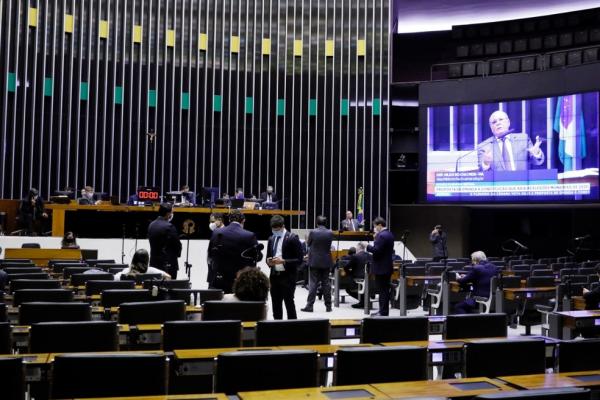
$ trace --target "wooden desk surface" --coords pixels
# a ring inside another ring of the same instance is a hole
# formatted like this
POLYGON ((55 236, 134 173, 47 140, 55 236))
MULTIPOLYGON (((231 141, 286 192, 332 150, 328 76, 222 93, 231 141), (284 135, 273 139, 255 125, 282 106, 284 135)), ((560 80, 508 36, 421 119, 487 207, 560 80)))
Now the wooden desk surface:
POLYGON ((553 374, 541 374, 500 377, 501 380, 514 385, 523 389, 535 389, 569 387, 588 387, 600 385, 600 370, 593 371, 588 371, 572 372, 553 374), (574 377, 584 375, 599 375, 597 380, 592 380, 584 381, 573 378, 574 377))
POLYGON ((373 347, 373 344, 341 344, 339 345, 305 345, 283 346, 278 346, 277 349, 282 350, 313 350, 322 355, 330 355, 336 353, 340 349, 346 348, 361 347, 373 347))
POLYGON ((583 296, 571 296, 573 304, 575 310, 585 310, 586 304, 586 302, 583 296))
POLYGON ((228 352, 246 351, 267 350, 277 350, 277 347, 242 347, 240 348, 222 348, 200 349, 178 349, 174 350, 175 357, 180 360, 204 360, 216 358, 220 354, 228 352))
POLYGON ((37 248, 5 248, 5 259, 29 259, 37 266, 47 266, 50 259, 55 259, 82 260, 81 250, 77 249, 59 249, 37 248))
POLYGON ((526 296, 530 294, 532 295, 543 294, 551 294, 556 291, 556 287, 552 286, 553 287, 537 287, 507 288, 503 289, 504 293, 504 297, 508 300, 514 300, 523 296, 524 295, 526 296))
POLYGON ((330 398, 324 393, 331 392, 355 390, 364 390, 370 394, 365 397, 351 397, 354 399, 386 399, 390 398, 370 385, 354 385, 352 386, 316 387, 314 388, 289 389, 281 390, 257 391, 251 392, 239 392, 238 395, 241 399, 246 400, 293 399, 321 399, 325 400, 330 398))
POLYGON ((577 310, 575 311, 568 311, 556 312, 556 314, 560 315, 566 318, 599 318, 600 316, 600 310, 577 310))
POLYGON ((471 397, 482 394, 493 393, 500 391, 508 391, 515 390, 504 384, 488 378, 463 378, 465 379, 437 380, 389 383, 373 384, 373 387, 383 393, 393 398, 407 398, 421 396, 425 396, 429 397, 436 396, 452 398, 463 397, 471 397), (469 383, 474 382, 483 382, 494 385, 496 388, 465 390, 460 389, 452 384, 469 383))
POLYGON ((207 394, 195 394, 175 395, 153 396, 146 396, 124 397, 112 397, 96 398, 92 398, 78 399, 81 400, 227 400, 228 398, 225 394, 219 393, 209 393, 207 394))
POLYGON ((330 321, 330 325, 333 327, 355 327, 360 326, 362 322, 361 320, 349 319, 333 319, 331 320, 330 321))
POLYGON ((0 355, 1 358, 23 358, 23 363, 33 365, 38 365, 47 364, 49 361, 50 353, 40 353, 38 354, 6 354, 0 355))
POLYGON ((154 354, 163 355, 166 353, 161 350, 141 350, 139 351, 121 351, 99 352, 92 352, 70 353, 51 353, 48 358, 47 362, 53 362, 55 357, 59 355, 70 354, 83 355, 87 356, 102 355, 124 355, 147 354, 154 354))

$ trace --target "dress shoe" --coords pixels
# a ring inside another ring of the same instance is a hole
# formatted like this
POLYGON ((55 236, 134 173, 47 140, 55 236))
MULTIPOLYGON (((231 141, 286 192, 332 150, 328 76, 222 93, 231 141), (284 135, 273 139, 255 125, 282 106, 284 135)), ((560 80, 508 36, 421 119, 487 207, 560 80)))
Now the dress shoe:
POLYGON ((353 308, 360 309, 361 309, 365 308, 364 307, 363 303, 357 303, 350 306, 353 308))
POLYGON ((326 312, 332 312, 332 307, 330 306, 326 306, 326 312))
POLYGON ((379 312, 375 312, 377 313, 373 313, 369 316, 374 317, 380 317, 389 316, 386 314, 382 314, 379 312))
POLYGON ((306 312, 313 312, 313 307, 305 306, 307 307, 302 308, 301 311, 306 312))

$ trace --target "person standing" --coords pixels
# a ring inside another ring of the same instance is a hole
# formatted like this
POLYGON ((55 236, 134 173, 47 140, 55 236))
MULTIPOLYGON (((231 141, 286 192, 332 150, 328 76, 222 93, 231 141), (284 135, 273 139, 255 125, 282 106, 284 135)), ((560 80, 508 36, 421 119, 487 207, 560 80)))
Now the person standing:
POLYGON ((244 229, 243 226, 245 219, 244 215, 238 210, 233 210, 229 215, 230 224, 225 227, 214 230, 210 240, 208 254, 212 261, 213 265, 214 277, 209 287, 221 289, 226 293, 232 293, 232 286, 238 271, 248 266, 255 267, 257 261, 261 261, 262 257, 256 235, 252 232, 244 229))
POLYGON ((359 229, 359 224, 358 220, 353 218, 353 213, 350 211, 346 211, 346 217, 341 223, 340 230, 345 231, 358 231, 359 229))
POLYGON ((260 198, 264 201, 262 202, 271 203, 275 203, 279 201, 278 197, 274 191, 273 187, 269 185, 268 187, 267 185, 266 191, 261 193, 260 198))
POLYGON ((326 227, 327 218, 323 216, 318 216, 316 220, 317 228, 310 232, 307 240, 308 254, 309 278, 309 291, 306 306, 301 311, 308 312, 312 312, 318 286, 320 282, 327 313, 332 311, 331 298, 331 286, 329 274, 333 266, 333 261, 331 257, 331 247, 334 236, 333 232, 326 227))
POLYGON ((371 273, 375 275, 375 280, 379 293, 379 312, 372 314, 372 316, 389 316, 389 310, 391 284, 390 281, 393 270, 394 236, 386 227, 386 222, 382 217, 378 217, 373 221, 375 238, 373 245, 367 246, 367 251, 372 254, 372 264, 371 273))
POLYGON ((148 237, 150 245, 150 266, 164 271, 170 275, 172 279, 176 279, 178 270, 178 258, 181 254, 182 246, 176 229, 171 222, 173 215, 172 206, 168 203, 164 203, 159 206, 159 216, 148 226, 148 237))
POLYGON ((20 205, 18 215, 21 227, 25 230, 27 235, 38 235, 42 233, 42 228, 43 220, 49 217, 44 210, 44 203, 37 189, 31 188, 28 193, 27 197, 22 199, 20 205))
POLYGON ((436 225, 430 235, 429 239, 432 245, 433 252, 433 256, 432 258, 434 262, 437 262, 444 259, 448 259, 447 240, 447 233, 443 229, 442 225, 436 225))
MULTIPOLYGON (((222 213, 212 213, 209 218, 209 228, 211 232, 213 232, 224 227, 224 222, 222 213)), ((207 256, 207 265, 208 269, 207 276, 207 281, 210 286, 214 279, 216 272, 216 264, 211 257, 209 253, 207 256)))
POLYGON ((272 229, 272 236, 268 239, 267 258, 267 265, 271 268, 270 277, 270 286, 273 314, 273 318, 277 320, 283 319, 283 312, 282 303, 285 304, 288 319, 297 319, 294 297, 298 267, 301 263, 303 257, 302 248, 298 235, 286 230, 283 217, 279 215, 276 215, 271 218, 270 224, 272 229))

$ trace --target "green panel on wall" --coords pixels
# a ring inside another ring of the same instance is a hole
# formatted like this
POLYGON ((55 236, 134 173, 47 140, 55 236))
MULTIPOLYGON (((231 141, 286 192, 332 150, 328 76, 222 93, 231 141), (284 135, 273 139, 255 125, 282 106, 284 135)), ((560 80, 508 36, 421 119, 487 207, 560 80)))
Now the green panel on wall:
POLYGON ((154 108, 157 107, 157 94, 156 90, 148 90, 148 107, 154 108))
POLYGON ((181 108, 185 110, 189 110, 190 106, 190 96, 188 92, 183 92, 181 96, 181 108))
POLYGON ((114 96, 114 100, 115 104, 119 104, 122 105, 123 103, 123 87, 119 86, 116 86, 115 89, 114 96))
POLYGON ((254 102, 252 97, 246 97, 245 104, 245 113, 248 114, 253 114, 254 110, 254 102))
POLYGON ((342 99, 341 102, 341 107, 340 111, 342 116, 348 116, 349 114, 349 100, 347 99, 342 99))
POLYGON ((222 110, 222 96, 218 95, 214 95, 213 98, 213 108, 214 112, 221 112, 222 110))
POLYGON ((80 100, 85 101, 87 101, 89 98, 89 84, 86 82, 81 82, 80 85, 80 100))
POLYGON ((277 116, 284 116, 285 114, 285 99, 277 99, 277 110, 276 112, 277 116))
POLYGON ((316 116, 317 114, 317 99, 310 99, 309 102, 309 115, 312 116, 316 116))
POLYGON ((16 74, 14 73, 9 72, 7 78, 7 88, 8 92, 15 92, 16 90, 16 74))
POLYGON ((381 114, 381 101, 379 98, 375 98, 372 103, 373 113, 373 115, 378 116, 382 115, 381 114))
POLYGON ((51 78, 46 77, 44 80, 44 96, 48 97, 52 96, 53 90, 53 79, 51 78))

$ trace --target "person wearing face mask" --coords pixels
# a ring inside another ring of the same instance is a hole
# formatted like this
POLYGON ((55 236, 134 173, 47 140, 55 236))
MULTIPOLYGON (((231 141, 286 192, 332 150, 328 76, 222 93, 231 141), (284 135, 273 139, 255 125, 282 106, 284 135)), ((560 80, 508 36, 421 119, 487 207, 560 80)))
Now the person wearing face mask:
POLYGON ((172 204, 164 203, 159 206, 158 217, 148 226, 148 237, 150 244, 150 266, 167 272, 173 279, 177 279, 178 265, 178 258, 181 254, 182 246, 175 226, 170 222, 173 216, 172 204))
POLYGON ((81 191, 81 198, 78 200, 78 204, 83 205, 93 205, 100 204, 100 202, 94 192, 94 188, 90 186, 85 186, 81 191))
POLYGON ((390 281, 393 270, 394 240, 394 235, 387 229, 385 220, 378 216, 373 222, 375 235, 374 244, 367 246, 367 251, 372 254, 372 263, 371 272, 375 276, 375 280, 379 295, 379 312, 372 314, 372 316, 389 316, 390 291, 391 287, 390 281))
POLYGON ((229 225, 213 231, 209 244, 208 251, 208 255, 216 266, 214 269, 214 277, 209 284, 210 287, 221 289, 226 293, 232 293, 232 286, 238 271, 248 266, 255 267, 256 262, 262 260, 262 255, 259 250, 259 245, 255 234, 243 228, 245 217, 239 210, 232 210, 229 216, 229 225))
POLYGON ((270 203, 275 203, 279 201, 278 197, 274 191, 272 186, 268 185, 270 186, 267 186, 266 191, 261 193, 260 198, 263 202, 270 203))
MULTIPOLYGON (((224 227, 223 216, 221 213, 212 213, 209 218, 209 229, 213 232, 223 227, 224 227)), ((217 265, 216 263, 208 253, 207 255, 207 264, 208 268, 207 277, 207 281, 210 286, 214 279, 217 265)))
POLYGON ((43 220, 49 217, 44 210, 44 203, 41 197, 40 197, 37 189, 31 188, 27 196, 21 200, 18 215, 18 219, 21 227, 25 230, 27 235, 36 235, 41 234, 42 230, 43 220))
POLYGON ((268 239, 267 256, 267 264, 270 268, 270 286, 273 314, 273 318, 277 320, 283 319, 283 312, 282 303, 285 304, 288 319, 297 319, 297 315, 294 300, 294 295, 296 284, 297 270, 302 261, 303 255, 302 248, 298 235, 286 230, 283 217, 279 215, 276 215, 271 218, 270 223, 272 230, 272 236, 268 239))

